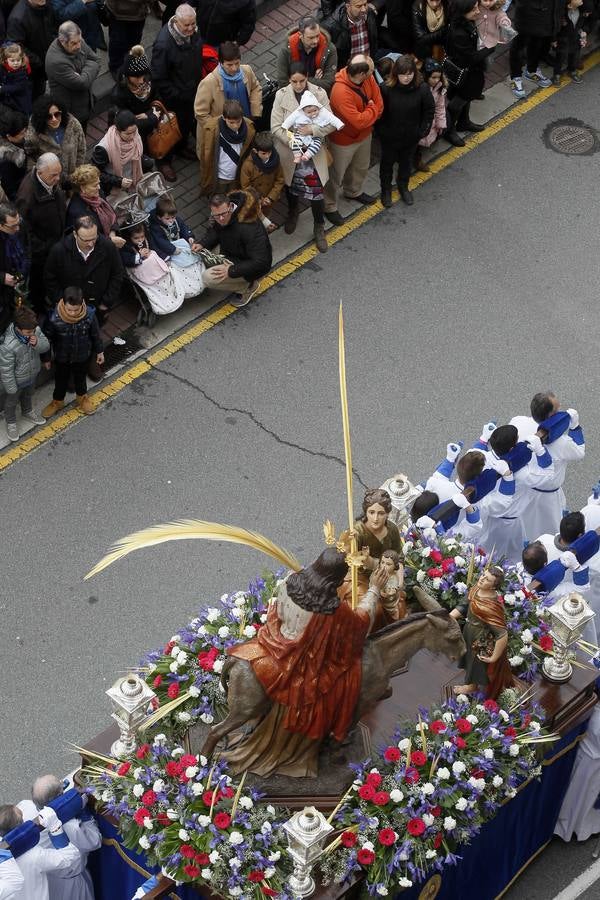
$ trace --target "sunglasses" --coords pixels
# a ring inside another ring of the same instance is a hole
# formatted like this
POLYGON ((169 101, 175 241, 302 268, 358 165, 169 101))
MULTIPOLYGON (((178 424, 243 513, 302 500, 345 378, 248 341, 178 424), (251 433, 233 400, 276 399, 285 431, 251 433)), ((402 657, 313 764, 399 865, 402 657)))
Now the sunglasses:
POLYGON ((59 111, 60 112, 51 113, 53 112, 48 113, 48 119, 59 119, 62 117, 62 113, 59 111))

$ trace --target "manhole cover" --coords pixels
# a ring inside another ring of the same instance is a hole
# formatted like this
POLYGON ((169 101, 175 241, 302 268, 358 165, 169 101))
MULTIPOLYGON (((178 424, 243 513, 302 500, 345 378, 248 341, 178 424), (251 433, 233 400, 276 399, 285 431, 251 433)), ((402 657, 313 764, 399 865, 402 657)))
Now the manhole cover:
POLYGON ((595 132, 590 128, 584 125, 566 123, 564 124, 557 124, 552 127, 548 134, 548 141, 552 149, 560 153, 568 155, 579 155, 588 154, 595 151, 597 140, 595 132))

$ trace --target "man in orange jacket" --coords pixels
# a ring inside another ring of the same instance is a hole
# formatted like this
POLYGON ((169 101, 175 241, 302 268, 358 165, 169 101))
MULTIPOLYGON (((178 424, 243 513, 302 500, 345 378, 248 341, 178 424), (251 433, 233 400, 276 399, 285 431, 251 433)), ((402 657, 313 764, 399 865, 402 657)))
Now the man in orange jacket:
POLYGON ((373 64, 370 58, 361 53, 352 57, 348 65, 337 73, 330 97, 331 109, 345 123, 344 128, 329 136, 329 146, 333 159, 329 172, 329 180, 325 188, 325 217, 336 226, 344 223, 337 207, 340 188, 345 197, 366 205, 375 202, 377 197, 364 193, 363 186, 369 169, 372 134, 374 124, 383 113, 383 103, 380 90, 373 75, 373 64))

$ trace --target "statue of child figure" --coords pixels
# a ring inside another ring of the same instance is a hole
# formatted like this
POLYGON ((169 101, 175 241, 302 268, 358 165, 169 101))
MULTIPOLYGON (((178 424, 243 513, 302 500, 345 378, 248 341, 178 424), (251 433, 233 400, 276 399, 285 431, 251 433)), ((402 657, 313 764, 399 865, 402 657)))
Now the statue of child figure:
POLYGON ((386 570, 388 574, 387 580, 380 592, 380 602, 388 622, 398 621, 406 616, 406 595, 403 589, 404 581, 404 569, 401 563, 401 555, 392 549, 383 551, 380 561, 380 566, 386 570))

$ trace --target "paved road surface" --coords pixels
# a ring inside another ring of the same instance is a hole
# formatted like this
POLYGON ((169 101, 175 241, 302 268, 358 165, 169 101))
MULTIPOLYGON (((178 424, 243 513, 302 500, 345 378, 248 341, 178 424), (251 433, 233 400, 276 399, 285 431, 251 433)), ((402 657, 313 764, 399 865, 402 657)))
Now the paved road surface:
MULTIPOLYGON (((551 385, 568 405, 578 406, 590 449, 585 461, 569 473, 568 496, 573 509, 582 503, 600 474, 598 403, 597 290, 599 156, 565 157, 547 149, 542 136, 549 123, 571 115, 600 129, 600 71, 595 70, 581 86, 570 86, 419 189, 414 208, 394 207, 138 381, 98 412, 6 471, 1 480, 4 519, 1 657, 2 661, 0 798, 18 800, 41 770, 67 771, 77 760, 66 751, 67 742, 86 740, 108 724, 109 710, 103 691, 147 649, 160 643, 192 616, 200 601, 214 601, 225 590, 244 586, 265 562, 251 551, 185 542, 133 555, 87 584, 81 578, 116 537, 149 524, 187 515, 241 524, 264 532, 308 562, 321 548, 323 519, 345 523, 343 448, 337 389, 337 308, 344 300, 357 503, 365 486, 375 486, 397 469, 418 478, 432 471, 449 438, 475 439, 483 422, 525 411, 532 392, 551 385)), ((542 873, 517 886, 509 897, 548 898, 588 865, 589 847, 562 847, 541 857, 542 873)))

